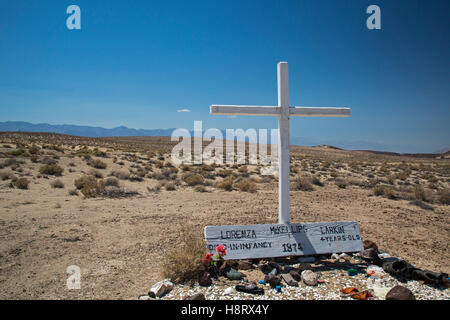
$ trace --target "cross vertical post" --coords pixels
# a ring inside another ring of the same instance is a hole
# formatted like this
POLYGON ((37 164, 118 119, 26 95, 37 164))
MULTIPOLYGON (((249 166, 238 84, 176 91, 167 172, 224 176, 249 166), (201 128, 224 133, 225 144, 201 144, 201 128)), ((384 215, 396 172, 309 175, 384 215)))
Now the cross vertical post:
POLYGON ((289 85, 288 62, 279 62, 277 66, 278 86, 278 106, 280 109, 280 113, 278 116, 278 126, 279 130, 278 145, 279 187, 279 213, 278 222, 281 224, 286 224, 290 223, 290 198, 289 194, 290 184, 290 159, 289 136, 289 85))

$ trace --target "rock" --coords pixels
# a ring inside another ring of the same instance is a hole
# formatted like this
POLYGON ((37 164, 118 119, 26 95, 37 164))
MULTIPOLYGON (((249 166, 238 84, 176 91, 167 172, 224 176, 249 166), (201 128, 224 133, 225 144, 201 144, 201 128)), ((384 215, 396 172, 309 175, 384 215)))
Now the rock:
POLYGON ((377 252, 378 252, 378 248, 376 244, 373 241, 369 240, 364 240, 363 243, 364 249, 367 249, 372 248, 377 252))
POLYGON ((157 283, 153 285, 148 294, 151 298, 157 297, 159 298, 168 293, 173 289, 173 284, 169 279, 165 279, 165 280, 158 282, 157 283))
POLYGON ((291 270, 289 273, 292 277, 294 280, 299 281, 301 280, 301 275, 298 271, 294 270, 291 270))
POLYGON ((334 253, 331 255, 331 259, 338 260, 339 260, 340 256, 336 253, 334 253))
POLYGON ((298 262, 305 263, 312 263, 316 261, 316 258, 312 256, 308 256, 310 257, 300 257, 298 258, 298 262))
POLYGON ((277 276, 272 274, 268 274, 267 276, 266 274, 264 281, 270 284, 270 286, 274 288, 279 285, 281 284, 281 279, 277 276))
POLYGON ((298 282, 294 280, 294 278, 288 273, 284 274, 282 274, 281 277, 286 283, 287 285, 295 287, 298 287, 298 282))
POLYGON ((301 278, 303 282, 307 285, 312 286, 316 286, 318 282, 318 275, 313 272, 310 270, 304 270, 301 274, 301 278))
POLYGON ((202 276, 201 276, 199 280, 199 284, 200 286, 204 286, 206 287, 211 285, 212 284, 212 280, 210 274, 208 272, 204 272, 202 276))
POLYGON ((236 291, 233 287, 227 287, 229 288, 225 289, 223 294, 226 295, 232 295, 237 292, 236 291))
POLYGON ((203 293, 197 293, 193 295, 186 298, 185 300, 206 300, 206 299, 203 293))
POLYGON ((249 260, 241 260, 236 264, 238 264, 237 267, 238 270, 247 270, 252 269, 252 262, 249 260))
POLYGON ((270 271, 269 275, 277 275, 277 273, 278 273, 276 268, 273 268, 271 272, 270 271))
POLYGON ((371 261, 372 263, 377 265, 381 265, 382 262, 374 248, 368 248, 356 254, 356 256, 363 258, 363 259, 371 261))
POLYGON ((241 280, 244 276, 244 274, 232 268, 231 267, 230 271, 229 271, 225 273, 225 277, 226 277, 230 280, 241 280))
POLYGON ((394 287, 386 294, 386 300, 416 300, 414 295, 410 290, 405 287, 398 285, 394 287))

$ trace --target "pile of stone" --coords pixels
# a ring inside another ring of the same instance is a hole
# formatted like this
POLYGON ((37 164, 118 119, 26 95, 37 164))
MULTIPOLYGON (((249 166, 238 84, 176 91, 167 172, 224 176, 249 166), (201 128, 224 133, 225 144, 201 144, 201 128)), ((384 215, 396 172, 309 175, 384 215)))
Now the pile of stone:
POLYGON ((152 286, 148 294, 138 298, 143 300, 162 299, 202 300, 207 299, 221 300, 242 299, 335 299, 392 300, 437 299, 450 300, 450 295, 448 291, 448 275, 443 273, 439 274, 426 270, 421 270, 399 258, 393 257, 381 250, 372 241, 364 241, 364 250, 354 254, 343 253, 339 254, 299 257, 277 258, 273 259, 229 260, 224 261, 220 267, 204 272, 196 283, 188 285, 175 285, 168 279, 161 281, 152 286))

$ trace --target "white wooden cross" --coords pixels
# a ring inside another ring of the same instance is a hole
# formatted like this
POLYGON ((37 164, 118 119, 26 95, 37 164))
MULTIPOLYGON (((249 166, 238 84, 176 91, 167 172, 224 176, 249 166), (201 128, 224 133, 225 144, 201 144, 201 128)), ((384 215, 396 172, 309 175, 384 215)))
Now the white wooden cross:
POLYGON ((279 181, 279 224, 290 224, 290 200, 289 196, 290 172, 289 126, 289 116, 322 117, 346 117, 350 116, 350 108, 334 108, 312 107, 289 107, 289 87, 288 62, 279 62, 277 66, 278 86, 278 106, 248 106, 226 105, 210 105, 210 114, 215 115, 249 115, 272 116, 278 116, 279 138, 278 136, 279 181))

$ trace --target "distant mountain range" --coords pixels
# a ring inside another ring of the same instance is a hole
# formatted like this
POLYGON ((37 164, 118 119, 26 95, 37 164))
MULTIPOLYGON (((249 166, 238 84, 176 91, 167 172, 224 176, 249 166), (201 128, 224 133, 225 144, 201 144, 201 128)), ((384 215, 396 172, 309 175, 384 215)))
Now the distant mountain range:
POLYGON ((51 125, 46 123, 34 124, 26 122, 16 121, 8 121, 6 122, 0 122, 0 131, 38 132, 47 132, 64 134, 87 137, 103 137, 126 136, 170 136, 175 129, 174 128, 166 129, 134 129, 121 126, 110 129, 99 127, 72 125, 51 125))
MULTIPOLYGON (((19 121, 7 121, 5 122, 0 122, 0 131, 31 132, 48 132, 87 137, 142 136, 171 136, 173 131, 177 128, 159 129, 138 129, 128 128, 124 126, 109 129, 100 127, 73 125, 53 125, 45 123, 35 124, 19 121)), ((366 141, 358 141, 324 140, 320 139, 290 136, 291 145, 307 146, 330 145, 349 150, 368 150, 388 152, 399 152, 399 150, 406 150, 402 152, 417 153, 414 147, 396 146, 366 141)), ((448 152, 450 148, 444 148, 431 153, 436 154, 442 154, 448 152)), ((225 138, 225 130, 222 130, 223 135, 225 138)), ((193 136, 192 130, 190 135, 193 136)))

